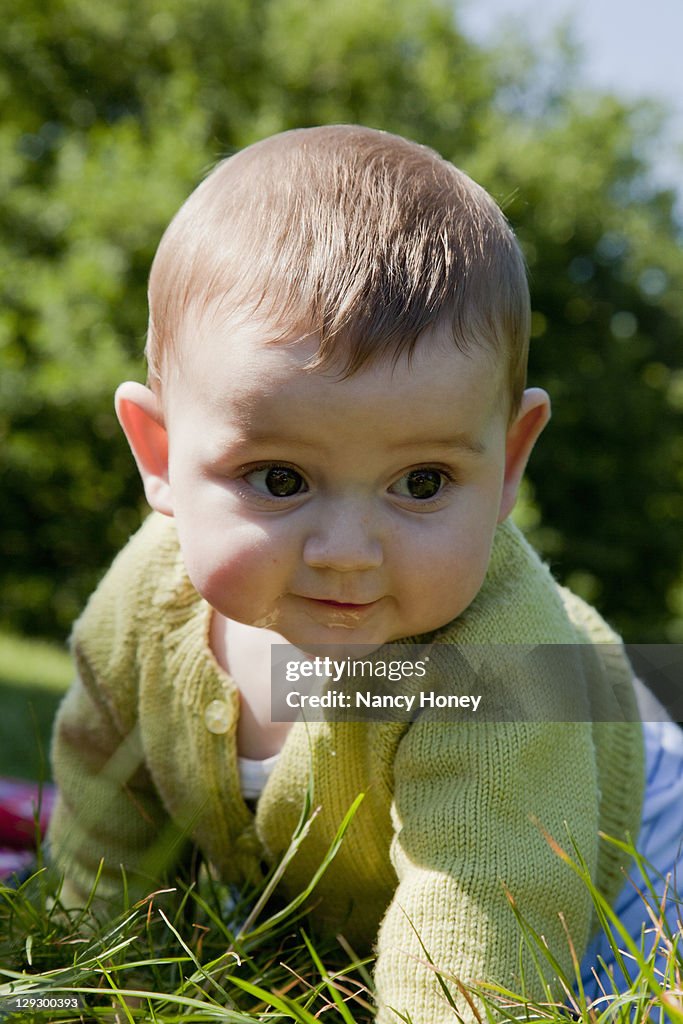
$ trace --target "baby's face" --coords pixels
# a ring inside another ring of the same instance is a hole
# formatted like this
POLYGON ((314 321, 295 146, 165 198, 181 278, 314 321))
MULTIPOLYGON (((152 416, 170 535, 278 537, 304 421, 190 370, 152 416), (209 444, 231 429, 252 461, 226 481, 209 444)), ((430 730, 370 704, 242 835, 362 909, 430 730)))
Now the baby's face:
POLYGON ((267 343, 263 324, 204 326, 183 366, 182 379, 169 382, 166 397, 170 499, 189 576, 201 595, 225 618, 271 629, 302 650, 323 644, 358 643, 376 645, 440 627, 467 609, 483 583, 501 507, 505 462, 507 404, 502 380, 485 354, 460 354, 445 329, 438 328, 420 339, 412 359, 372 366, 343 381, 328 372, 302 369, 318 347, 314 338, 288 345, 267 343))

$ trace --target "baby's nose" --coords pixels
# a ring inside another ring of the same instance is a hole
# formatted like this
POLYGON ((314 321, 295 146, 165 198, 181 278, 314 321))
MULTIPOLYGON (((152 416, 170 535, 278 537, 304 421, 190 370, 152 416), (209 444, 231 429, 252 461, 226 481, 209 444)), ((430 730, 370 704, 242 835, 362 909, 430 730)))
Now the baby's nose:
POLYGON ((318 520, 304 544, 304 562, 314 568, 329 568, 342 572, 361 571, 379 567, 383 560, 382 545, 366 511, 350 502, 318 520))

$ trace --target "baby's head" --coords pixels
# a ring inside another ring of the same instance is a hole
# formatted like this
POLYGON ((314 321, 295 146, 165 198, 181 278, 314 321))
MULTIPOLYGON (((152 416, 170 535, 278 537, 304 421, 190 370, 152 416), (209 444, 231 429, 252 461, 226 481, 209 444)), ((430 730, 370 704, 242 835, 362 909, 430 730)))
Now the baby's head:
POLYGON ((524 391, 529 322, 529 299, 523 258, 507 221, 486 192, 434 152, 398 137, 361 127, 335 126, 289 132, 260 142, 219 165, 182 207, 162 239, 150 276, 149 388, 129 382, 117 392, 117 408, 154 508, 176 518, 183 557, 193 583, 222 617, 273 629, 298 646, 340 641, 374 644, 433 630, 460 614, 472 602, 485 577, 495 525, 511 511, 526 460, 548 414, 547 397, 537 390, 524 391))
POLYGON ((264 140, 222 162, 187 200, 162 238, 149 278, 150 319, 147 352, 151 384, 160 387, 168 368, 192 353, 195 324, 208 310, 223 317, 260 315, 283 340, 314 335, 320 340, 312 364, 351 373, 376 360, 394 361, 411 351, 423 330, 440 322, 451 324, 454 344, 464 351, 484 350, 506 376, 511 415, 516 411, 524 388, 529 330, 529 300, 524 261, 512 231, 497 205, 481 187, 430 149, 394 135, 356 126, 341 125, 291 131, 264 140))

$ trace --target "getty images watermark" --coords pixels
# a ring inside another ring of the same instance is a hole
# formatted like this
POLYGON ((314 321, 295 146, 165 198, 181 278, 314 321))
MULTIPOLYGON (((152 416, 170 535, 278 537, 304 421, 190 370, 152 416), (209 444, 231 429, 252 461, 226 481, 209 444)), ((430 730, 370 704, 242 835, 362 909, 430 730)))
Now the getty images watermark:
POLYGON ((623 649, 615 645, 447 645, 388 644, 376 650, 362 645, 318 649, 314 654, 305 654, 288 644, 272 647, 271 719, 283 723, 301 718, 311 721, 411 721, 422 715, 441 721, 610 721, 683 719, 683 645, 630 645, 625 649, 635 674, 653 690, 665 704, 653 698, 647 688, 638 683, 635 703, 627 675, 617 667, 623 664, 623 649))

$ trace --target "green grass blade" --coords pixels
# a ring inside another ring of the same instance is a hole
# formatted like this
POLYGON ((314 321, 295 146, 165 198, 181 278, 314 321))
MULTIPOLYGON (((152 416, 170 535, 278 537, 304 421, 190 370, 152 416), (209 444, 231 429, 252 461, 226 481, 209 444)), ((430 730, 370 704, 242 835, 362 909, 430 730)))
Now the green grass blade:
POLYGON ((271 1005, 286 1015, 287 1019, 291 1019, 299 1024, 319 1024, 319 1020, 294 1001, 289 999, 285 996, 280 996, 268 991, 253 983, 240 978, 235 977, 230 980, 239 988, 258 999, 267 1005, 271 1005))
POLYGON ((310 955, 324 982, 326 987, 346 1024, 355 1024, 352 1016, 345 1002, 342 998, 334 981, 325 968, 316 951, 305 932, 301 932, 310 955))
MULTIPOLYGON (((252 928, 248 936, 250 940, 272 928, 277 924, 291 916, 294 912, 306 902, 336 855, 346 832, 364 797, 362 792, 354 801, 345 816, 323 860, 313 875, 305 889, 283 908, 271 916, 259 926, 252 928)), ((247 937, 247 924, 250 922, 246 922, 238 934, 238 938, 247 937)), ((297 851, 293 850, 292 856, 297 851)), ((251 920, 254 915, 249 915, 251 920)))

